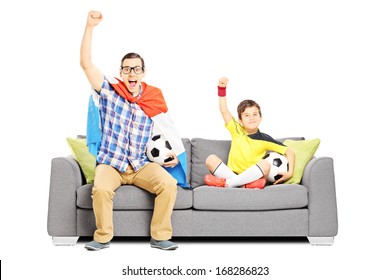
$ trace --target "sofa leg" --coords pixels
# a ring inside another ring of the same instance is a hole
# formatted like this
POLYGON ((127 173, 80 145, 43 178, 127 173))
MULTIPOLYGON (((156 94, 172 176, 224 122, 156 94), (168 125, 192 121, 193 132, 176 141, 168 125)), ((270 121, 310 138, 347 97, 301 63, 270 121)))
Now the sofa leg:
POLYGON ((77 242, 79 237, 77 236, 68 236, 70 237, 62 236, 53 236, 52 239, 54 245, 59 246, 74 246, 77 242))
POLYGON ((307 237, 311 245, 333 245, 334 241, 334 237, 307 237))

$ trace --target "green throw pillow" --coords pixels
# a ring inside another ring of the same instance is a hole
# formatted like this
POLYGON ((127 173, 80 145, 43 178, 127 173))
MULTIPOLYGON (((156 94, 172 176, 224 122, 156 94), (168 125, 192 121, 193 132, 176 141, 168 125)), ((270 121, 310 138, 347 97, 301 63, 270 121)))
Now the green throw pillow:
POLYGON ((300 183, 303 175, 304 170, 307 164, 312 158, 317 150, 320 143, 320 139, 317 138, 309 140, 285 140, 283 143, 292 150, 295 154, 295 160, 294 171, 293 175, 289 180, 284 183, 288 184, 296 184, 300 183))
POLYGON ((71 150, 73 156, 78 163, 79 164, 88 184, 93 183, 95 174, 96 162, 96 157, 90 153, 89 154, 88 148, 86 144, 86 139, 80 139, 66 138, 66 139, 71 150))

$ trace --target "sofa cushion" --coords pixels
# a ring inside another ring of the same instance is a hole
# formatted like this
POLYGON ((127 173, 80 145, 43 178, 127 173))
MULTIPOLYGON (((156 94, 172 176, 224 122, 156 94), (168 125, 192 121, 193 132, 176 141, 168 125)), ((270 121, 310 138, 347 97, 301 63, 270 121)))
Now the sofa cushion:
POLYGON ((89 154, 88 148, 86 144, 86 139, 74 139, 69 137, 65 139, 67 140, 67 141, 73 156, 79 165, 82 171, 87 183, 93 183, 94 179, 96 164, 96 157, 90 153, 89 154))
MULTIPOLYGON (((123 185, 115 191, 114 202, 114 210, 149 210, 154 209, 154 201, 155 195, 148 192, 140 188, 136 187, 132 185, 123 185)), ((92 184, 87 184, 82 186, 77 189, 77 207, 87 209, 92 209, 92 200, 91 196, 92 190, 92 184)), ((188 189, 184 189, 178 186, 178 191, 174 209, 187 209, 192 207, 192 191, 188 189)))
POLYGON ((299 184, 302 178, 304 170, 307 164, 312 158, 317 150, 320 143, 320 139, 316 138, 314 139, 297 141, 291 140, 284 140, 284 144, 288 147, 294 152, 295 156, 295 160, 294 171, 293 175, 290 179, 285 182, 285 184, 299 184))
POLYGON ((231 140, 213 140, 198 138, 191 139, 192 147, 192 157, 191 180, 191 187, 195 188, 199 186, 205 185, 203 178, 205 174, 210 174, 205 164, 205 160, 210 154, 214 154, 218 156, 222 161, 227 162, 229 152, 231 144, 231 140))
POLYGON ((258 189, 232 188, 222 188, 203 186, 193 190, 194 194, 193 203, 195 209, 202 210, 224 210, 228 211, 235 210, 265 210, 286 209, 290 209, 306 207, 308 204, 307 188, 301 185, 292 184, 290 185, 278 184, 280 185, 272 185, 267 187, 262 190, 258 189))

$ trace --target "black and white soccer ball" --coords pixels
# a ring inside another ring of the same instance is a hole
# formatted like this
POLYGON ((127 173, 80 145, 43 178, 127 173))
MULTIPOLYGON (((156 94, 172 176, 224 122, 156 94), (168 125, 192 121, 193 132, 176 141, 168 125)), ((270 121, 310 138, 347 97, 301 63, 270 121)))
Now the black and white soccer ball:
POLYGON ((172 160, 172 158, 167 154, 171 152, 172 152, 172 148, 170 144, 166 138, 162 135, 158 134, 159 135, 154 135, 149 141, 146 146, 146 154, 149 159, 151 162, 155 162, 161 165, 165 162, 172 160))
POLYGON ((266 180, 272 183, 273 183, 280 178, 282 176, 278 174, 288 172, 289 168, 289 166, 288 161, 286 157, 276 152, 268 152, 263 158, 269 162, 271 166, 269 174, 266 180))

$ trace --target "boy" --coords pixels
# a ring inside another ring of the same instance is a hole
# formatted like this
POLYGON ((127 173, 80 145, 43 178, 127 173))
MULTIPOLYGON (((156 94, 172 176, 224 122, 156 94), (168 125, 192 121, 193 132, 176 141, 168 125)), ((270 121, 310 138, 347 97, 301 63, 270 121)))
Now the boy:
POLYGON ((258 127, 262 119, 260 107, 257 103, 251 100, 244 100, 238 106, 238 120, 237 122, 227 108, 226 93, 226 87, 229 81, 225 76, 219 79, 218 89, 219 103, 219 108, 227 129, 231 132, 232 140, 228 160, 228 165, 225 165, 220 158, 212 154, 206 160, 206 165, 208 169, 212 174, 205 175, 204 180, 207 185, 218 187, 229 187, 231 188, 243 186, 247 188, 255 188, 264 189, 266 182, 266 178, 270 170, 270 164, 263 158, 267 151, 274 151, 286 156, 289 163, 289 172, 280 174, 281 176, 274 184, 282 183, 292 177, 294 169, 294 163, 295 157, 293 151, 268 135, 259 131, 258 127))

